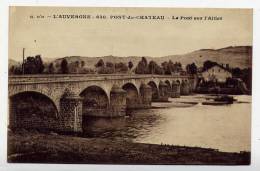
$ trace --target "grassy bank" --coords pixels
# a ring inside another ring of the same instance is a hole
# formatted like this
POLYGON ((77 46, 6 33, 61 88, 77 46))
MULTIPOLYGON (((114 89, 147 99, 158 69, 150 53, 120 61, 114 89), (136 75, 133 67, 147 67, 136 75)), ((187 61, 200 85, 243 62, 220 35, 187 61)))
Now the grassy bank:
POLYGON ((193 147, 174 146, 164 145, 157 145, 127 142, 120 140, 113 140, 94 138, 84 138, 73 136, 53 134, 27 132, 25 133, 14 133, 10 132, 8 135, 8 162, 27 163, 78 163, 101 164, 201 164, 234 165, 246 165, 250 163, 250 152, 240 153, 230 153, 220 152, 213 149, 209 149, 193 147))

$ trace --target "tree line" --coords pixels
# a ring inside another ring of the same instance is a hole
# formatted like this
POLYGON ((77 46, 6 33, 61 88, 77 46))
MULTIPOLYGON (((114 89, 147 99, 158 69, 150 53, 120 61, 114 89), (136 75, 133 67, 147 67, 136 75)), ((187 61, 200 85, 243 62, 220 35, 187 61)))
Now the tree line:
MULTIPOLYGON (((187 64, 184 70, 180 62, 165 61, 159 65, 158 63, 153 60, 149 61, 143 56, 135 67, 132 61, 130 61, 127 63, 120 62, 114 63, 109 61, 105 62, 102 58, 95 64, 94 69, 86 67, 85 61, 75 61, 68 63, 68 59, 64 58, 59 62, 53 62, 48 64, 44 64, 40 54, 35 56, 28 56, 22 65, 16 66, 14 65, 9 68, 9 73, 12 74, 68 74, 73 73, 92 74, 96 73, 101 74, 126 73, 145 74, 151 74, 168 75, 176 73, 196 74, 200 71, 204 71, 216 65, 221 65, 216 62, 208 60, 204 62, 202 68, 198 68, 195 63, 187 64)), ((231 72, 234 77, 240 78, 246 82, 250 83, 251 73, 251 68, 241 69, 237 67, 231 68, 227 63, 225 68, 231 72)))
MULTIPOLYGON (((65 57, 59 62, 52 62, 48 64, 44 64, 42 59, 40 55, 33 56, 28 56, 22 65, 14 66, 9 67, 9 74, 13 74, 17 75, 22 74, 71 74, 75 73, 86 74, 92 74, 96 73, 101 74, 126 73, 145 74, 158 74, 163 75, 163 74, 167 75, 175 73, 185 72, 182 67, 182 63, 178 62, 173 63, 171 60, 161 63, 161 65, 157 64, 156 62, 152 60, 148 63, 147 59, 143 56, 135 67, 132 61, 130 61, 127 63, 120 62, 114 63, 109 61, 105 62, 102 58, 95 64, 94 68, 88 68, 85 63, 85 61, 77 61, 69 62, 65 57)), ((188 73, 193 74, 197 71, 197 67, 194 63, 187 65, 186 69, 188 73)))
POLYGON ((25 59, 24 63, 20 66, 11 66, 10 70, 9 68, 9 73, 12 74, 42 74, 44 70, 45 67, 43 63, 42 59, 40 55, 36 55, 35 57, 31 56, 29 56, 25 59))
POLYGON ((174 73, 178 73, 182 71, 183 71, 182 66, 182 64, 178 62, 173 63, 170 59, 167 63, 167 61, 164 62, 159 65, 154 61, 152 60, 148 63, 146 58, 144 57, 142 57, 141 61, 138 63, 135 69, 135 73, 138 74, 155 74, 164 75, 162 74, 168 75, 174 73))

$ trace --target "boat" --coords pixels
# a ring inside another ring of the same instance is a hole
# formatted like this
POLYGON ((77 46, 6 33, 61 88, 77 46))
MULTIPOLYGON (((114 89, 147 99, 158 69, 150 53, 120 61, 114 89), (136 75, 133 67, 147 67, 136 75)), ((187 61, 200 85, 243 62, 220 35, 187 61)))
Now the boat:
POLYGON ((236 98, 235 100, 233 96, 223 95, 221 96, 219 96, 215 98, 214 99, 215 102, 225 102, 231 104, 235 101, 236 101, 236 98))
POLYGON ((212 100, 214 101, 210 101, 202 102, 202 105, 222 105, 233 104, 234 100, 235 101, 237 100, 235 99, 231 96, 225 95, 220 95, 222 96, 217 96, 217 97, 212 100))
POLYGON ((208 102, 202 102, 202 105, 223 105, 232 104, 229 102, 225 102, 217 101, 219 102, 215 101, 212 101, 208 102))

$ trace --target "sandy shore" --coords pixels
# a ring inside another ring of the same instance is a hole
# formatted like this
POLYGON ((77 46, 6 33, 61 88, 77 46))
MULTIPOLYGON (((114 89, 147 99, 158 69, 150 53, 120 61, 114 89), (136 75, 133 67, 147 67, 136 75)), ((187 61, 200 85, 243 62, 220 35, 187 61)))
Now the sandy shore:
POLYGON ((60 135, 53 133, 24 132, 16 133, 10 132, 8 138, 8 162, 21 163, 74 163, 97 164, 197 164, 224 165, 246 165, 250 163, 250 152, 236 153, 219 152, 218 150, 193 147, 189 147, 165 145, 157 145, 151 144, 135 143, 118 140, 112 140, 97 138, 85 138, 69 135, 60 135))

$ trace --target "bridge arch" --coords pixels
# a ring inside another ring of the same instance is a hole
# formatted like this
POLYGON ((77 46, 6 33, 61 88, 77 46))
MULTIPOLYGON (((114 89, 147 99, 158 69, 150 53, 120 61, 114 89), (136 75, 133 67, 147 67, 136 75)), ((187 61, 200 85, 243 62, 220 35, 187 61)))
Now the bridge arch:
POLYGON ((139 95, 138 91, 139 92, 137 87, 132 83, 128 82, 129 83, 125 83, 122 87, 122 89, 126 91, 126 108, 129 109, 133 108, 137 108, 139 103, 139 95))
POLYGON ((45 94, 35 91, 21 91, 23 92, 16 93, 9 97, 9 125, 12 127, 34 128, 41 129, 54 129, 55 125, 57 122, 59 116, 59 112, 58 107, 54 100, 52 98, 45 94))
POLYGON ((80 97, 82 97, 82 107, 83 119, 84 117, 85 116, 94 116, 105 115, 105 113, 109 106, 109 97, 104 89, 98 86, 92 85, 86 88, 80 93, 80 97))

